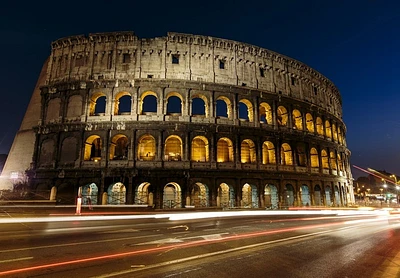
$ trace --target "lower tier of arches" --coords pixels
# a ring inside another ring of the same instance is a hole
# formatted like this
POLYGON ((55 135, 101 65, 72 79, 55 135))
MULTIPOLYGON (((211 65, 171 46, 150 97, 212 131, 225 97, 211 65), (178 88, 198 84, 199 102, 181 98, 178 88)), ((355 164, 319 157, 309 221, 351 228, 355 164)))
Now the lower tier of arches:
POLYGON ((63 172, 63 177, 49 178, 54 173, 46 172, 36 173, 35 177, 30 180, 30 188, 34 194, 44 196, 64 204, 74 204, 78 196, 82 197, 83 204, 90 205, 133 205, 163 209, 184 208, 205 208, 209 207, 234 208, 259 208, 276 209, 292 207, 324 206, 329 207, 347 206, 354 203, 354 196, 351 181, 320 176, 285 175, 281 173, 273 176, 264 174, 235 171, 231 172, 225 171, 194 172, 181 170, 171 171, 155 171, 149 170, 137 171, 128 171, 116 173, 107 173, 101 170, 93 170, 85 172, 63 172))

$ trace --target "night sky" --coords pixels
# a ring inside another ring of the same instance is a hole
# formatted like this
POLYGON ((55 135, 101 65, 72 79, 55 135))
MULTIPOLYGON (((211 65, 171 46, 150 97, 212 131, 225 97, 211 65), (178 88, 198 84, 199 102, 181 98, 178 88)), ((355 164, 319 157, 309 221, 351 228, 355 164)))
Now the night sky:
MULTIPOLYGON (((231 1, 221 4, 217 1, 97 1, 90 4, 85 1, 35 1, 0 4, 0 25, 2 36, 0 46, 1 53, 0 74, 1 93, 0 112, 0 153, 8 153, 15 135, 20 125, 43 63, 50 54, 50 42, 62 37, 100 32, 121 31, 134 31, 140 38, 166 36, 168 31, 212 36, 244 42, 272 50, 298 60, 315 69, 332 81, 342 94, 344 120, 347 127, 347 144, 352 153, 351 163, 360 167, 386 171, 400 175, 400 112, 398 108, 400 104, 400 78, 400 1, 343 1, 339 0, 291 1, 231 1)), ((352 168, 355 179, 366 174, 352 168)))

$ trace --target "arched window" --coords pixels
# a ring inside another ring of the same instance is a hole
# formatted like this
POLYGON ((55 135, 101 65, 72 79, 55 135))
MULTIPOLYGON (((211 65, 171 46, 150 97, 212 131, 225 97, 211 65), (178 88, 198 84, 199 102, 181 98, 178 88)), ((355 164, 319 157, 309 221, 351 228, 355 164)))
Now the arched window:
POLYGON ((334 141, 336 142, 338 141, 338 137, 336 127, 336 126, 333 122, 332 127, 332 133, 334 141))
POLYGON ((292 112, 293 123, 293 127, 297 129, 298 130, 303 130, 303 124, 302 115, 300 111, 296 109, 292 112))
POLYGON ((321 156, 322 166, 324 169, 329 169, 328 155, 325 149, 324 148, 321 152, 321 156))
POLYGON ((305 147, 303 143, 299 143, 297 146, 297 162, 299 166, 307 166, 307 157, 305 151, 305 147))
POLYGON ((182 141, 180 137, 175 135, 171 135, 166 139, 165 144, 165 152, 164 150, 165 156, 165 160, 170 161, 181 161, 182 159, 183 152, 182 145, 182 141))
POLYGON ((233 118, 232 117, 232 107, 231 102, 227 97, 221 96, 217 98, 216 105, 216 116, 219 117, 225 117, 229 119, 233 118))
POLYGON ((327 119, 325 122, 325 133, 327 138, 332 138, 332 131, 330 122, 327 119))
POLYGON ((314 133, 314 123, 312 115, 309 113, 307 113, 306 116, 306 122, 307 130, 312 133, 314 133))
POLYGON ((167 105, 166 110, 167 114, 173 115, 176 114, 182 115, 182 96, 179 94, 175 92, 174 92, 167 94, 167 105))
POLYGON ((333 170, 337 170, 337 165, 335 152, 333 151, 331 151, 330 154, 330 159, 331 167, 333 170))
POLYGON ((138 159, 147 161, 154 160, 156 155, 156 144, 155 139, 153 136, 149 135, 142 135, 138 141, 138 159))
POLYGON ((208 117, 208 103, 207 98, 203 95, 197 95, 192 98, 192 116, 204 116, 208 117))
POLYGON ((263 144, 262 151, 262 163, 265 164, 276 164, 275 148, 273 143, 269 141, 265 141, 263 144))
POLYGON ((311 167, 314 168, 319 168, 319 161, 318 150, 317 152, 316 148, 311 148, 310 153, 311 167))
POLYGON ((68 100, 67 114, 66 116, 67 118, 71 118, 80 117, 82 114, 82 97, 79 95, 72 95, 68 100))
POLYGON ((256 161, 256 154, 255 145, 253 141, 249 139, 246 139, 242 141, 241 146, 241 162, 244 163, 255 163, 256 161))
POLYGON ((204 162, 210 161, 209 160, 208 141, 206 137, 202 136, 198 136, 194 138, 193 138, 191 146, 191 161, 204 162))
POLYGON ((233 156, 233 145, 231 140, 225 137, 224 138, 220 138, 217 143, 217 162, 232 162, 234 161, 233 156))
POLYGON ((287 109, 283 106, 279 106, 277 110, 277 122, 279 126, 287 126, 288 120, 288 114, 287 109))
POLYGON ((101 160, 101 156, 102 142, 100 136, 96 135, 91 135, 86 139, 85 144, 84 160, 87 161, 97 161, 101 160))
POLYGON ((249 100, 245 99, 241 99, 239 102, 239 119, 249 120, 247 121, 252 122, 254 121, 254 111, 252 103, 249 100))
POLYGON ((103 93, 99 92, 92 95, 90 100, 89 115, 92 116, 100 116, 105 114, 106 110, 106 95, 103 93))
POLYGON ((317 117, 316 120, 316 127, 318 135, 322 135, 323 137, 324 133, 324 129, 322 119, 319 117, 317 117))
POLYGON ((117 135, 116 135, 111 139, 110 150, 109 156, 110 160, 127 160, 128 158, 128 139, 125 135, 119 134, 117 135))
POLYGON ((259 117, 260 117, 259 121, 262 123, 266 123, 270 125, 272 124, 272 111, 271 106, 267 103, 264 102, 260 104, 259 111, 259 117))
POLYGON ((140 114, 146 115, 155 114, 157 113, 157 96, 154 92, 150 91, 149 91, 142 93, 140 100, 140 106, 139 108, 140 114))
POLYGON ((131 106, 132 100, 131 95, 127 92, 121 92, 117 94, 115 98, 114 109, 114 115, 130 115, 131 113, 131 106))
POLYGON ((281 147, 281 165, 293 165, 293 157, 292 150, 289 144, 285 143, 283 143, 281 147))

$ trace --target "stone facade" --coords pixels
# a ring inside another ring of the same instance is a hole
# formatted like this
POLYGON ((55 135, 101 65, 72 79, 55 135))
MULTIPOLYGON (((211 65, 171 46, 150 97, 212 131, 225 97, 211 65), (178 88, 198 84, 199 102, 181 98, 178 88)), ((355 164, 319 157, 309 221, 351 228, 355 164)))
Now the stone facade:
POLYGON ((33 157, 28 171, 29 183, 38 194, 53 189, 52 196, 61 202, 74 203, 76 196, 82 192, 85 201, 100 204, 133 204, 161 208, 225 206, 261 208, 314 205, 323 206, 342 206, 354 202, 349 160, 350 154, 345 141, 346 128, 342 118, 342 100, 337 88, 324 76, 300 62, 269 50, 238 42, 204 36, 170 33, 164 38, 140 39, 130 32, 94 34, 64 38, 53 42, 52 50, 46 69, 45 80, 40 88, 41 102, 40 117, 35 114, 39 106, 30 103, 25 118, 37 119, 37 124, 31 124, 27 129, 36 136, 33 146, 26 147, 33 157))

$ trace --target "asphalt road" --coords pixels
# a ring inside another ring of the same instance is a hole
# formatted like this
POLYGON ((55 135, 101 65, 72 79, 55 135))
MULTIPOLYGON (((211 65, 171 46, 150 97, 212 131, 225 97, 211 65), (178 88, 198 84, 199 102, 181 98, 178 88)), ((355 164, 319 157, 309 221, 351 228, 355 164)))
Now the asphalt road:
POLYGON ((230 277, 400 277, 400 215, 391 215, 383 211, 356 214, 346 212, 301 212, 281 212, 256 211, 257 216, 245 211, 225 212, 161 214, 148 213, 134 215, 126 214, 116 215, 94 214, 77 216, 73 215, 49 216, 22 215, 3 213, 0 218, 0 277, 230 277))

